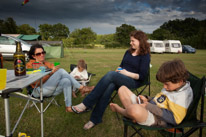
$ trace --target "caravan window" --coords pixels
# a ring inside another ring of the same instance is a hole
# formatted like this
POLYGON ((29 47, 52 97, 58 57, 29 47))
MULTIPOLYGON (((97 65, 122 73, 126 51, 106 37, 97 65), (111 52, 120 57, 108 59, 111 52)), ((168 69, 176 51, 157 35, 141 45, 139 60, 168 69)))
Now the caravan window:
POLYGON ((150 43, 150 47, 152 47, 152 43, 150 43))
POLYGON ((172 47, 176 48, 180 48, 180 44, 178 43, 174 43, 173 42, 172 47))
POLYGON ((161 43, 155 43, 155 47, 163 47, 163 44, 161 43))

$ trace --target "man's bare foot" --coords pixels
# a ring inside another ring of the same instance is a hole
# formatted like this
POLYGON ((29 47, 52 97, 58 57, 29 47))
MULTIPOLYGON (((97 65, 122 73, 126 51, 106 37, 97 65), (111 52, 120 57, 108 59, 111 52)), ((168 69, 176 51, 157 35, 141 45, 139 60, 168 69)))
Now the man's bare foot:
POLYGON ((110 103, 110 108, 113 112, 117 112, 117 108, 120 107, 119 105, 114 103, 110 103))

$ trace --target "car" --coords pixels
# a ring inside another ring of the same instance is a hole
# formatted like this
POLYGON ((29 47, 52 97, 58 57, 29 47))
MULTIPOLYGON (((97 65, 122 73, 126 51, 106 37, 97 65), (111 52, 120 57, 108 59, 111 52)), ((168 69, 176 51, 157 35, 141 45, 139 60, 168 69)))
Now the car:
POLYGON ((27 43, 27 42, 24 41, 15 37, 2 34, 0 37, 0 52, 2 55, 4 59, 13 59, 13 55, 16 51, 16 42, 21 42, 22 51, 25 53, 25 58, 27 62, 29 60, 28 53, 32 45, 27 43))
POLYGON ((189 45, 182 45, 182 53, 195 53, 196 51, 196 49, 189 45))

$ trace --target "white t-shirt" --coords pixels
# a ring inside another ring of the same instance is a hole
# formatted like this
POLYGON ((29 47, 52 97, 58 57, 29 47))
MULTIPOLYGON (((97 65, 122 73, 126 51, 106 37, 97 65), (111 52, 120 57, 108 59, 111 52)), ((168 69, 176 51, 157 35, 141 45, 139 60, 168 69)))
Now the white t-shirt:
POLYGON ((74 68, 72 72, 69 74, 74 77, 77 76, 79 76, 81 80, 87 80, 88 78, 88 74, 86 69, 85 69, 81 72, 80 73, 77 67, 75 68, 74 68))

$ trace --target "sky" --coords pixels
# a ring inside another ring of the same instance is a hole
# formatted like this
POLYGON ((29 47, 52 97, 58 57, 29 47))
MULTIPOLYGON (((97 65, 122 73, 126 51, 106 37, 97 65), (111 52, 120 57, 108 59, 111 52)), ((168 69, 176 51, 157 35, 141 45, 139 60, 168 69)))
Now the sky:
POLYGON ((33 27, 38 31, 38 26, 41 24, 55 24, 60 23, 65 25, 69 28, 70 32, 76 29, 80 29, 90 27, 95 33, 100 34, 111 34, 116 32, 116 27, 119 27, 123 24, 133 25, 136 29, 141 30, 147 33, 151 33, 155 30, 159 28, 162 24, 171 20, 179 19, 183 20, 186 18, 194 18, 200 20, 206 19, 206 0, 31 0, 23 6, 20 4, 25 0, 0 0, 0 19, 5 20, 9 17, 11 17, 15 20, 17 25, 28 24, 33 27))

